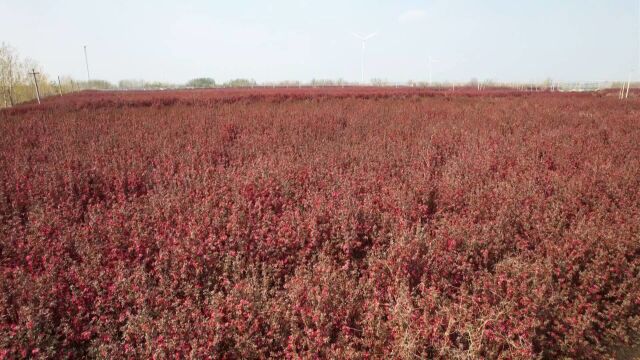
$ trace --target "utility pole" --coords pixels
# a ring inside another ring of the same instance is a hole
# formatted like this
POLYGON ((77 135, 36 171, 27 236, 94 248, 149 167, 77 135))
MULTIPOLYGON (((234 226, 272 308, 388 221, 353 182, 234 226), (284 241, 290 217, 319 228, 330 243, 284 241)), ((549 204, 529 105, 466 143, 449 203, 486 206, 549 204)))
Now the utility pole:
POLYGON ((39 105, 41 103, 40 99, 39 86, 38 88, 37 76, 39 73, 34 70, 36 69, 32 69, 32 72, 29 74, 33 75, 35 87, 36 93, 36 97, 39 105))
POLYGON ((87 75, 87 86, 89 86, 90 80, 90 76, 88 60, 87 51, 87 47, 88 46, 84 45, 84 51, 86 67, 87 75))
POLYGON ((57 78, 58 79, 58 83, 59 95, 62 96, 62 93, 61 82, 59 74, 57 78))
POLYGON ((623 98, 623 94, 625 89, 625 85, 627 85, 623 82, 619 92, 618 95, 619 100, 622 100, 623 98))

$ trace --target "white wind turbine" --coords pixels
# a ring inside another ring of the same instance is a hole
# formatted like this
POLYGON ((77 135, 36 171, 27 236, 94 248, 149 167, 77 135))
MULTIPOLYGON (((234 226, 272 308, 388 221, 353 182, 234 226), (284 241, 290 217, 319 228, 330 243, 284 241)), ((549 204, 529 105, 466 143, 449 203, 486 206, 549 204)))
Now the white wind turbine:
POLYGON ((432 86, 432 79, 433 67, 433 63, 437 63, 440 61, 436 59, 434 59, 430 56, 428 57, 429 75, 429 86, 432 86))
POLYGON ((365 53, 366 41, 372 38, 377 35, 377 32, 367 35, 363 35, 356 33, 352 33, 353 36, 361 40, 362 44, 361 59, 361 82, 363 85, 365 81, 364 68, 364 59, 365 53))

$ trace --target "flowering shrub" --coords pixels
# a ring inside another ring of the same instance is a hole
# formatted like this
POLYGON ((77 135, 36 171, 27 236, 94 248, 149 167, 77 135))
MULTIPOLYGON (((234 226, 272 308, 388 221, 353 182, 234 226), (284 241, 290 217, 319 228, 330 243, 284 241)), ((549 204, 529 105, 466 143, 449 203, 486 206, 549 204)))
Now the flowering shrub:
POLYGON ((455 94, 414 89, 320 89, 81 93, 0 112, 0 358, 305 358, 599 358, 611 356, 617 347, 637 340, 640 316, 640 104, 635 97, 625 103, 605 94, 514 93, 499 89, 481 93, 463 89, 455 94))

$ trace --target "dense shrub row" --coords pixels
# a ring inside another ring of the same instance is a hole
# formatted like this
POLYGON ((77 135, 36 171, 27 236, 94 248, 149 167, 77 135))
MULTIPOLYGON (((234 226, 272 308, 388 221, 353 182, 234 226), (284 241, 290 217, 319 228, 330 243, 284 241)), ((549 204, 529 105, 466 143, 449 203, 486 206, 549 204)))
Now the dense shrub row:
POLYGON ((50 100, 39 108, 28 106, 0 113, 0 358, 43 357, 344 358, 600 358, 610 356, 617 346, 637 339, 640 320, 640 103, 634 99, 624 103, 603 95, 494 93, 473 97, 399 90, 319 90, 243 92, 87 93, 50 100))
POLYGON ((516 96, 524 96, 527 92, 518 92, 503 88, 488 88, 478 92, 475 88, 465 87, 460 87, 455 90, 448 88, 403 87, 395 88, 367 87, 337 87, 263 88, 258 89, 246 88, 235 88, 188 90, 178 90, 169 92, 147 91, 82 91, 71 96, 61 97, 52 96, 44 100, 48 106, 43 108, 33 101, 29 104, 5 110, 9 114, 15 115, 33 111, 49 110, 54 109, 64 111, 105 108, 158 107, 181 105, 213 106, 222 104, 241 103, 264 101, 276 103, 296 101, 307 101, 314 102, 321 101, 327 98, 344 98, 367 99, 441 97, 454 94, 458 96, 473 97, 480 97, 489 95, 493 97, 516 96))

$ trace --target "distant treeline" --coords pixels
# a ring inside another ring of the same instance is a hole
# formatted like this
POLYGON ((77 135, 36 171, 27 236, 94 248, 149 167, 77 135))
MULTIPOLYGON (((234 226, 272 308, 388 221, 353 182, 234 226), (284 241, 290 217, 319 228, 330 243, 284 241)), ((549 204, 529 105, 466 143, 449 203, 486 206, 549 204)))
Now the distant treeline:
MULTIPOLYGON (((35 71, 41 97, 62 95, 66 93, 84 90, 140 90, 187 89, 253 87, 304 87, 343 86, 362 85, 341 79, 316 79, 306 82, 288 80, 284 81, 258 83, 254 80, 240 78, 218 83, 211 77, 201 77, 192 79, 183 84, 170 83, 153 81, 151 82, 140 79, 130 79, 122 80, 115 84, 105 80, 78 81, 68 76, 49 77, 37 62, 28 58, 22 59, 14 48, 7 44, 0 43, 0 108, 13 106, 20 103, 33 100, 36 96, 33 72, 35 71)), ((370 80, 368 86, 391 86, 428 87, 444 89, 448 88, 455 89, 462 86, 472 87, 481 90, 485 88, 502 87, 525 91, 559 90, 563 91, 589 91, 622 87, 622 82, 563 83, 559 83, 549 79, 542 82, 528 84, 495 82, 491 80, 479 80, 474 78, 467 82, 432 82, 418 81, 394 82, 383 79, 375 78, 370 80)), ((638 83, 630 83, 631 87, 638 87, 638 83)))

